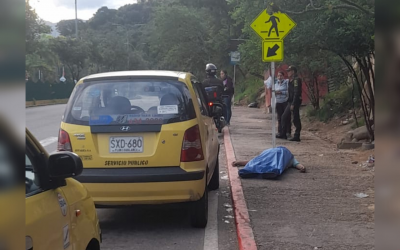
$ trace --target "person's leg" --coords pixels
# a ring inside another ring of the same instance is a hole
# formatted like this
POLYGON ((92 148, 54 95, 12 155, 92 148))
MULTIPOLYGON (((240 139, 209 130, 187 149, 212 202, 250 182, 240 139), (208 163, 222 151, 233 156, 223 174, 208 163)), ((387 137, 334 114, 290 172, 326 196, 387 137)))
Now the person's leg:
POLYGON ((225 119, 227 124, 231 123, 230 122, 231 114, 231 98, 227 97, 223 97, 225 98, 223 100, 226 108, 225 113, 225 119))
POLYGON ((295 104, 297 105, 294 105, 293 114, 293 124, 294 124, 296 129, 294 134, 293 141, 300 141, 300 133, 302 128, 301 125, 299 109, 300 109, 300 105, 299 104, 295 104))
MULTIPOLYGON (((290 115, 291 111, 290 109, 290 105, 286 105, 284 112, 283 112, 281 120, 282 124, 282 131, 287 131, 288 127, 287 129, 288 123, 288 119, 290 119, 290 115)), ((283 134, 278 137, 278 138, 287 139, 287 138, 286 134, 283 134)))
POLYGON ((300 164, 297 160, 296 158, 293 158, 292 162, 292 166, 295 167, 299 164, 300 164))
POLYGON ((232 97, 225 98, 227 99, 227 114, 228 122, 226 123, 230 124, 230 122, 232 115, 232 97))
MULTIPOLYGON (((287 137, 291 137, 292 123, 292 112, 289 112, 289 118, 287 120, 287 127, 286 131, 287 137)), ((290 108, 290 104, 288 104, 289 106, 289 110, 290 108)))
POLYGON ((226 124, 227 122, 228 124, 227 119, 228 121, 228 116, 227 112, 228 112, 227 100, 225 99, 228 99, 224 97, 222 100, 223 102, 224 108, 223 113, 226 124))
POLYGON ((286 108, 286 103, 277 103, 276 106, 277 115, 278 123, 278 131, 279 135, 282 135, 284 133, 282 129, 282 116, 283 114, 285 106, 286 108))

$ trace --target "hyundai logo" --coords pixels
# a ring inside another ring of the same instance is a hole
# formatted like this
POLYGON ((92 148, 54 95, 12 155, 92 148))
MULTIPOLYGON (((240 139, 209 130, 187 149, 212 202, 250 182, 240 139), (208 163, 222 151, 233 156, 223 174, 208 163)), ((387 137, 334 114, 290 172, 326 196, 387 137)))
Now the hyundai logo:
POLYGON ((130 126, 123 126, 119 129, 121 129, 121 131, 128 132, 126 131, 130 131, 130 126))

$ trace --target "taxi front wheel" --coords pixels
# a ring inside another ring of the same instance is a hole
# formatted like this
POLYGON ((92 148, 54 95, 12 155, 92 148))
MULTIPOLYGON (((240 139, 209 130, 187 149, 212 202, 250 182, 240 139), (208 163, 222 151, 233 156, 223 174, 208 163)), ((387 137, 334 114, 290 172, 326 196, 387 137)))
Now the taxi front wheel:
POLYGON ((191 223, 192 227, 199 228, 205 228, 207 224, 208 220, 208 191, 206 186, 205 191, 203 197, 199 200, 192 203, 191 212, 190 214, 191 218, 191 223))

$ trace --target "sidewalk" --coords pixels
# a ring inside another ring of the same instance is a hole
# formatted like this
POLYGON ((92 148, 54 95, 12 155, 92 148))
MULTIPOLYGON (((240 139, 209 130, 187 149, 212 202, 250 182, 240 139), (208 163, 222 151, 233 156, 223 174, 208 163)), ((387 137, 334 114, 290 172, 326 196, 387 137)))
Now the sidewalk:
MULTIPOLYGON (((279 180, 247 179, 242 179, 243 190, 250 216, 251 223, 258 249, 297 249, 333 249, 337 250, 364 249, 374 249, 374 177, 373 172, 363 171, 356 165, 351 164, 351 151, 337 151, 335 145, 329 144, 305 130, 301 135, 302 143, 290 142, 277 139, 277 145, 286 146, 307 169, 308 173, 301 173, 295 169, 288 169, 279 180), (355 193, 365 193, 370 196, 366 198, 356 198, 355 193)), ((237 160, 249 160, 271 146, 271 137, 272 115, 263 113, 263 109, 250 109, 246 107, 234 107, 230 129, 232 142, 237 160)))

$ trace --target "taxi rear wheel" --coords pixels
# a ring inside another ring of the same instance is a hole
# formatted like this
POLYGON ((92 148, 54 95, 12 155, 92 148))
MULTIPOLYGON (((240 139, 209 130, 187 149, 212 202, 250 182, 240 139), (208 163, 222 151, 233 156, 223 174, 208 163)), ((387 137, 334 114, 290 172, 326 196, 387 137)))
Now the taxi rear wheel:
POLYGON ((220 185, 219 180, 219 160, 217 157, 217 159, 213 174, 208 187, 211 190, 216 190, 218 189, 220 185))
POLYGON ((100 246, 99 242, 95 239, 92 239, 88 245, 86 249, 87 250, 100 250, 100 246))
POLYGON ((208 220, 208 191, 206 186, 205 191, 203 197, 199 200, 192 203, 191 212, 190 214, 191 218, 191 223, 192 227, 199 228, 205 228, 207 224, 208 220))

